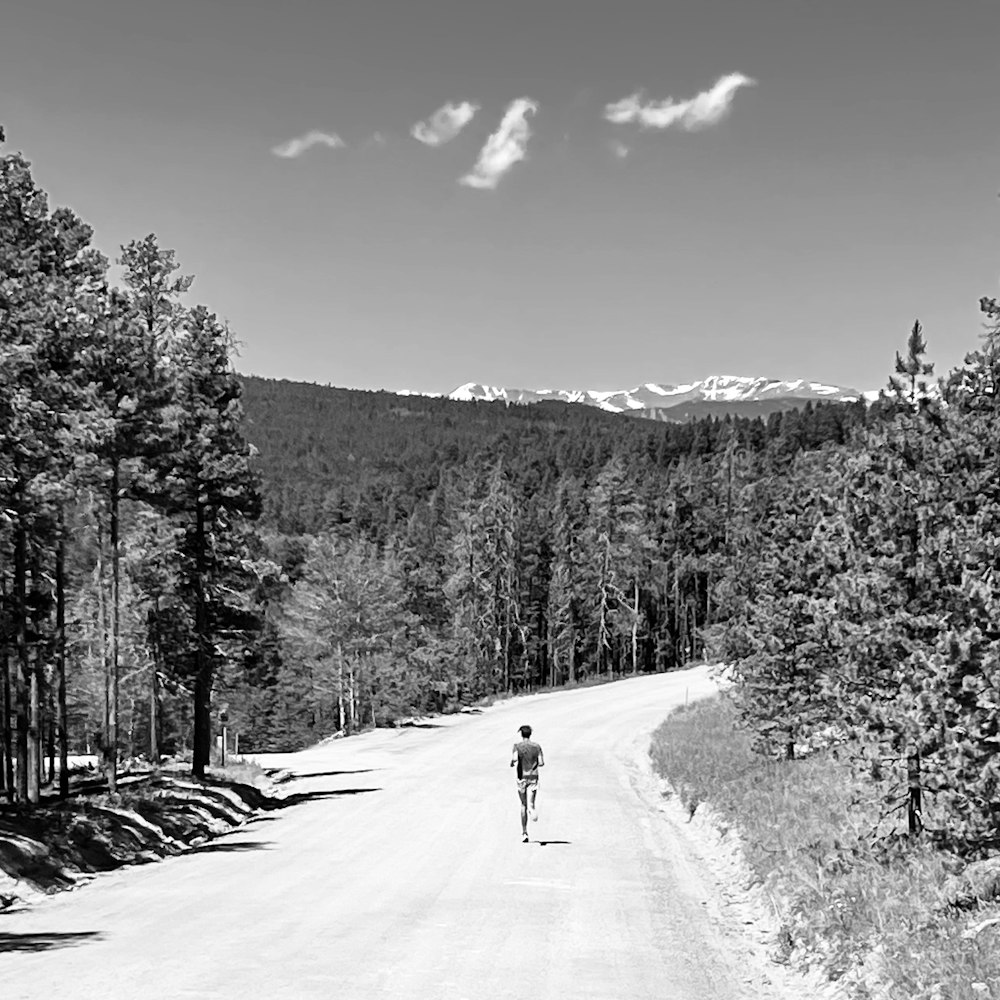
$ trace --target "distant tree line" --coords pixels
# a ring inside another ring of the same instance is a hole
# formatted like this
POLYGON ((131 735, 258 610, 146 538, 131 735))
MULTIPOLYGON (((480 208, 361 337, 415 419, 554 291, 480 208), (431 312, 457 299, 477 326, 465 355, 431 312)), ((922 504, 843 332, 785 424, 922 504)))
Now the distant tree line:
POLYGON ((264 499, 262 526, 269 555, 284 571, 269 596, 265 630, 247 674, 235 675, 227 696, 245 746, 263 748, 305 744, 323 735, 386 722, 414 712, 449 710, 488 695, 673 668, 704 656, 706 628, 720 620, 717 592, 728 572, 741 565, 734 500, 749 480, 783 477, 790 458, 803 450, 839 445, 875 416, 863 403, 817 405, 759 418, 729 418, 674 425, 640 421, 558 402, 522 407, 393 396, 250 378, 243 380, 248 434, 258 448, 264 499))

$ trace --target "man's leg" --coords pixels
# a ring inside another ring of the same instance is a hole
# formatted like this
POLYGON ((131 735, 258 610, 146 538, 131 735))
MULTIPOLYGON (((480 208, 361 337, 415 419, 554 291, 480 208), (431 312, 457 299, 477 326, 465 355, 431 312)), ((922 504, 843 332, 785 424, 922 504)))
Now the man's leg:
POLYGON ((518 791, 521 809, 520 809, 522 832, 522 840, 528 840, 527 827, 528 809, 527 800, 528 792, 526 787, 523 787, 523 783, 519 782, 518 791))
POLYGON ((529 785, 529 803, 531 818, 534 822, 538 820, 537 800, 538 782, 534 782, 529 785))

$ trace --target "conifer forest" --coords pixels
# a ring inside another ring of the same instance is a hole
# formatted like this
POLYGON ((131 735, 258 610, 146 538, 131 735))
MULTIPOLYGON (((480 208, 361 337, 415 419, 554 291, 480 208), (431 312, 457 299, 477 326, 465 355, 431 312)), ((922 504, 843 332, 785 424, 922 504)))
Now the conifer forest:
POLYGON ((236 332, 203 305, 175 253, 150 235, 120 247, 117 286, 87 224, 66 208, 52 209, 19 153, 0 156, 0 793, 31 804, 49 783, 66 793, 69 754, 98 753, 112 791, 124 760, 182 757, 204 776, 223 726, 245 751, 290 749, 423 713, 452 711, 491 696, 662 671, 705 659, 728 663, 733 696, 762 753, 791 757, 833 745, 848 766, 863 769, 910 825, 956 845, 975 845, 1000 839, 1000 303, 982 299, 983 331, 970 330, 966 362, 949 373, 936 373, 920 323, 902 322, 898 357, 886 359, 887 387, 878 402, 816 404, 768 415, 668 424, 560 403, 512 406, 357 391, 240 376, 233 367, 236 332))

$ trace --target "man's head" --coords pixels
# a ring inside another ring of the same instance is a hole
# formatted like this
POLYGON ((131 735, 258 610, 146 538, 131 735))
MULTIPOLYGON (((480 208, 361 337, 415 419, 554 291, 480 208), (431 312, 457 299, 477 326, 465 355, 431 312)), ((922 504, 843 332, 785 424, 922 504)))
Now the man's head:
POLYGON ((532 733, 532 729, 530 725, 523 725, 518 729, 523 739, 529 739, 532 733))

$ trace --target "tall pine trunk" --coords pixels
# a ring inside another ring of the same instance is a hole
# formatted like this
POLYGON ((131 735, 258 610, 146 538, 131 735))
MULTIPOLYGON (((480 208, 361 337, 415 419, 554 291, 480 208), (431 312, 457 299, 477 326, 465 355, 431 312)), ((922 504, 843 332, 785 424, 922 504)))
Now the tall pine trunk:
POLYGON ((15 528, 13 597, 14 601, 16 657, 16 696, 17 710, 16 755, 16 798, 22 801, 28 801, 29 782, 29 691, 30 662, 27 633, 26 585, 27 565, 27 540, 23 522, 19 519, 15 528))
MULTIPOLYGON (((11 663, 9 653, 8 637, 4 636, 0 641, 0 710, 3 714, 0 720, 0 757, 2 761, 4 791, 8 801, 13 801, 15 796, 14 778, 13 735, 11 724, 14 707, 12 701, 11 672, 11 663)), ((2 595, 4 609, 8 606, 7 580, 4 574, 0 579, 0 595, 2 595)))
POLYGON ((637 638, 639 615, 639 585, 637 576, 634 581, 634 597, 633 618, 631 634, 631 661, 632 659, 631 671, 633 675, 637 673, 637 653, 638 645, 637 638))
POLYGON ((0 728, 0 756, 2 756, 3 778, 3 786, 7 800, 11 802, 14 798, 13 742, 10 722, 12 713, 10 674, 10 664, 7 645, 5 641, 0 646, 0 709, 3 713, 2 724, 0 728))
MULTIPOLYGON (((40 640, 41 617, 36 603, 30 617, 34 639, 30 657, 29 690, 28 735, 28 801, 34 803, 39 802, 42 775, 43 753, 42 696, 42 648, 40 640)), ((32 594, 37 598, 40 579, 37 554, 33 555, 31 573, 32 594)))
POLYGON ((160 757, 158 732, 159 722, 159 684, 156 661, 154 661, 151 671, 150 701, 149 708, 149 748, 150 762, 155 765, 160 764, 160 757))
POLYGON ((195 630, 196 670, 194 694, 194 719, 193 774, 199 778, 204 778, 206 768, 210 761, 212 664, 208 648, 209 628, 205 590, 206 576, 206 544, 205 513, 202 504, 198 503, 196 507, 195 539, 196 563, 194 579, 195 593, 195 630))
POLYGON ((155 765, 160 764, 160 743, 159 739, 160 707, 159 672, 161 665, 162 652, 159 635, 159 598, 154 598, 153 614, 155 615, 156 627, 152 632, 152 654, 153 660, 151 672, 150 695, 150 742, 149 746, 151 763, 155 765))
POLYGON ((120 594, 119 497, 120 463, 116 457, 112 463, 110 490, 110 524, 111 576, 109 661, 109 702, 108 757, 109 791, 114 794, 117 790, 117 775, 119 740, 119 672, 120 594))
POLYGON ((337 651, 337 691, 338 713, 338 732, 343 732, 345 725, 344 694, 343 667, 343 658, 342 647, 338 644, 337 651))
POLYGON ((55 658, 57 691, 56 726, 59 760, 59 796, 63 799, 67 798, 69 793, 68 754, 68 731, 66 673, 65 583, 65 530, 64 513, 60 511, 59 533, 57 542, 55 570, 56 605, 56 639, 55 658))
POLYGON ((353 660, 348 668, 348 694, 350 729, 353 732, 357 727, 357 714, 356 697, 355 674, 353 660))
POLYGON ((97 541, 97 607, 99 623, 100 654, 103 672, 104 706, 103 727, 101 747, 102 767, 110 791, 113 795, 117 790, 117 708, 112 674, 109 637, 110 633, 107 603, 105 555, 105 539, 100 520, 98 520, 97 541))
POLYGON ((608 579, 610 571, 610 536, 606 536, 605 541, 605 548, 602 566, 600 589, 599 629, 598 644, 598 674, 602 671, 606 658, 608 678, 613 677, 613 660, 610 654, 610 644, 608 640, 607 614, 608 610, 608 579))

